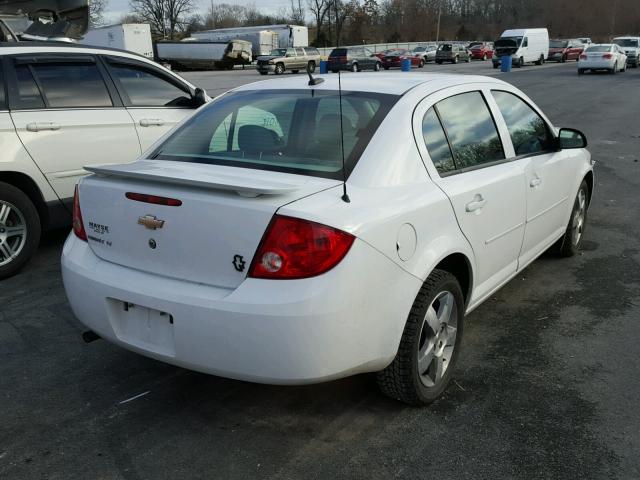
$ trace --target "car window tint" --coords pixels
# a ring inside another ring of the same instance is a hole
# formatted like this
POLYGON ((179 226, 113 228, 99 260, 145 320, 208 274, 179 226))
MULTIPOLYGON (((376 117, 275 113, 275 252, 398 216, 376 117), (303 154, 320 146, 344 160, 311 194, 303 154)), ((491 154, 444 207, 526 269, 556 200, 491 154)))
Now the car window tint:
POLYGON ((119 81, 133 106, 149 106, 190 107, 192 104, 190 96, 184 91, 160 76, 146 69, 128 65, 118 64, 112 64, 111 67, 116 77, 119 81))
POLYGON ((342 92, 342 118, 340 114, 340 96, 335 91, 275 91, 239 92, 227 94, 202 110, 175 132, 152 156, 159 159, 231 166, 298 173, 337 179, 342 178, 341 118, 342 124, 346 171, 352 168, 397 97, 375 93, 342 92))
POLYGON ((450 142, 454 157, 456 168, 461 169, 475 166, 484 163, 505 159, 504 151, 491 114, 480 92, 470 92, 453 96, 439 102, 436 107, 450 142))
POLYGON ((0 65, 0 110, 4 110, 8 107, 6 107, 5 94, 5 84, 3 70, 1 62, 0 65))
POLYGON ((45 107, 44 101, 30 69, 28 65, 18 65, 16 68, 17 84, 19 108, 30 109, 36 109, 45 107))
POLYGON ((32 68, 50 108, 99 107, 109 107, 113 105, 106 86, 97 65, 93 64, 32 64, 32 68))
POLYGON ((530 106, 521 99, 515 95, 504 91, 492 91, 494 98, 504 119, 509 131, 516 155, 532 154, 551 150, 552 144, 552 138, 545 122, 530 106))
POLYGON ((440 122, 434 109, 430 108, 423 119, 422 130, 424 140, 430 157, 434 165, 440 174, 455 171, 455 165, 447 139, 440 122))

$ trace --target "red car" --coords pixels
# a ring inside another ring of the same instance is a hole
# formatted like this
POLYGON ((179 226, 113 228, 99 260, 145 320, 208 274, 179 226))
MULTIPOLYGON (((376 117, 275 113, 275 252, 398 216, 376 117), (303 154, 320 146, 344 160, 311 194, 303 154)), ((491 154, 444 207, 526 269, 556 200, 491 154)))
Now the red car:
POLYGON ((471 59, 477 59, 484 60, 491 59, 493 56, 494 45, 490 42, 473 42, 467 47, 471 54, 471 59))
POLYGON ((381 60, 386 56, 396 51, 400 50, 402 49, 396 48, 391 48, 393 49, 389 49, 379 52, 373 54, 381 60))
POLYGON ((548 57, 548 61, 553 61, 564 62, 568 60, 574 60, 578 61, 580 56, 584 49, 584 44, 578 40, 550 40, 549 45, 550 45, 548 57))
POLYGON ((402 49, 398 49, 388 53, 381 58, 383 68, 387 70, 391 68, 401 68, 402 64, 402 60, 407 59, 411 60, 411 67, 416 66, 420 68, 424 67, 425 62, 423 57, 416 57, 413 53, 407 50, 402 49))

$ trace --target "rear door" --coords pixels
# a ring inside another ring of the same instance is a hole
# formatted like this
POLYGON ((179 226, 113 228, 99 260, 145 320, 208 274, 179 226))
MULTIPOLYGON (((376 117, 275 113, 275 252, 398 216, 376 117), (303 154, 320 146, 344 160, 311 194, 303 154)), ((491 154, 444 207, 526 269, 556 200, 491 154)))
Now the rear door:
POLYGON ((526 207, 526 229, 519 262, 525 265, 552 244, 565 229, 568 210, 573 201, 571 189, 575 186, 575 174, 581 151, 575 150, 557 151, 553 134, 551 128, 541 114, 528 102, 513 92, 493 90, 492 95, 509 132, 515 157, 528 160, 525 171, 526 207))
POLYGON ((512 161, 508 160, 495 122, 486 100, 487 91, 465 91, 465 87, 458 87, 426 99, 416 113, 419 118, 414 117, 414 129, 420 129, 419 147, 429 160, 425 161, 433 179, 449 198, 461 229, 473 248, 476 261, 476 299, 481 298, 502 283, 517 270, 517 261, 524 235, 526 201, 524 183, 526 161, 512 161))
POLYGON ((110 56, 105 58, 110 74, 130 115, 134 122, 142 150, 145 150, 163 135, 195 110, 194 103, 188 86, 160 69, 146 63, 127 58, 110 56))
POLYGON ((61 199, 73 197, 74 187, 79 178, 87 173, 82 167, 86 165, 129 162, 135 160, 140 155, 140 147, 132 120, 123 106, 113 86, 105 75, 104 69, 93 55, 82 54, 44 54, 32 56, 21 55, 12 57, 9 62, 12 67, 8 73, 9 98, 12 118, 19 136, 26 149, 61 199))

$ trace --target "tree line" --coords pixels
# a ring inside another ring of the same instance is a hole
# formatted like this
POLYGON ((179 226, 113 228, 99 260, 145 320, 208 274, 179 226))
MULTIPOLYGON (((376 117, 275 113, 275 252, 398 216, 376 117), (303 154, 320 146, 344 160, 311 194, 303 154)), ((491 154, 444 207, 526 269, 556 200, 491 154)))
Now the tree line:
POLYGON ((554 38, 590 37, 597 41, 605 41, 618 34, 640 34, 640 0, 388 0, 290 0, 290 6, 273 14, 252 4, 242 5, 213 2, 205 11, 198 11, 194 0, 130 0, 131 13, 121 21, 150 23, 155 36, 161 39, 178 39, 198 30, 285 23, 309 25, 311 44, 322 46, 442 40, 494 40, 504 29, 523 27, 547 27, 554 38))

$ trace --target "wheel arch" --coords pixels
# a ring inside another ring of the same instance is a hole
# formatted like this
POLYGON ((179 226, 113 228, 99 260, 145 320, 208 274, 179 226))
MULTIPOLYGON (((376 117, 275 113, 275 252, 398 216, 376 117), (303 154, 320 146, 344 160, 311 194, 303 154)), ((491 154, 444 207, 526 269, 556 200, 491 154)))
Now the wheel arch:
POLYGON ((459 281, 465 300, 465 305, 468 305, 471 298, 471 294, 473 286, 473 271, 470 259, 465 254, 458 252, 448 254, 435 265, 434 269, 438 269, 446 271, 453 275, 459 281))
POLYGON ((49 221, 49 213, 41 191, 34 180, 24 173, 13 171, 0 171, 0 181, 9 184, 23 192, 31 200, 39 214, 41 226, 43 228, 47 226, 49 221))
POLYGON ((588 195, 587 202, 588 200, 588 205, 590 205, 593 193, 594 185, 594 178, 593 171, 589 170, 586 174, 584 178, 587 184, 588 188, 588 195))

